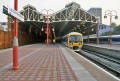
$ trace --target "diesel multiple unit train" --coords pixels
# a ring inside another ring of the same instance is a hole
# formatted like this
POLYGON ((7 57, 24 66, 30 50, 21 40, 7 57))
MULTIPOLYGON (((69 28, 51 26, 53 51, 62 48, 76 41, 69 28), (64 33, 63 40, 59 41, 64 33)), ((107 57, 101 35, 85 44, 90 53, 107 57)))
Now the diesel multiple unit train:
MULTIPOLYGON (((88 39, 87 37, 83 37, 81 33, 76 32, 72 32, 68 34, 63 37, 63 41, 62 41, 64 45, 68 47, 73 49, 74 51, 78 51, 82 48, 83 44, 83 38, 85 43, 88 39)), ((102 44, 109 44, 110 42, 110 36, 99 36, 99 43, 102 44)), ((120 35, 112 35, 112 43, 115 44, 120 44, 120 35)), ((97 38, 96 39, 96 35, 92 36, 94 35, 90 36, 89 37, 89 43, 95 43, 97 38)))
POLYGON ((71 48, 75 51, 78 51, 82 48, 83 44, 83 37, 81 33, 76 32, 72 32, 68 34, 63 37, 63 44, 70 48, 71 48))

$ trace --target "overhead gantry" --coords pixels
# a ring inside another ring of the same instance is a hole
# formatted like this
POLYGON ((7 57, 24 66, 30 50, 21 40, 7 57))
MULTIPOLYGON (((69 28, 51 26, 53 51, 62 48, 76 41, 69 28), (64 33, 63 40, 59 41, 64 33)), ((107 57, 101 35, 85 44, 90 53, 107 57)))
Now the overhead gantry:
POLYGON ((80 5, 74 2, 72 2, 68 4, 64 7, 66 8, 61 9, 61 10, 56 12, 56 13, 51 14, 50 17, 51 24, 54 24, 55 26, 55 31, 56 33, 57 31, 56 36, 62 36, 72 31, 75 31, 83 33, 87 28, 95 26, 97 22, 97 17, 89 13, 80 7, 80 5))
POLYGON ((68 21, 81 21, 90 22, 94 22, 95 24, 96 20, 96 17, 93 15, 89 13, 80 7, 80 5, 74 2, 68 4, 65 6, 66 7, 57 12, 50 15, 51 20, 52 18, 51 22, 55 22, 68 21))
POLYGON ((41 13, 38 11, 37 11, 35 7, 29 4, 25 6, 24 6, 22 11, 20 12, 24 17, 24 21, 32 21, 41 22, 45 22, 46 20, 46 15, 41 13))
MULTIPOLYGON (((97 17, 89 13, 80 7, 80 5, 74 2, 72 2, 68 4, 64 8, 52 14, 48 15, 49 19, 49 22, 51 34, 53 38, 54 40, 54 38, 58 38, 64 36, 64 35, 69 33, 73 31, 76 31, 81 33, 86 34, 86 30, 89 28, 95 27, 93 28, 95 28, 97 24, 97 17)), ((30 26, 34 32, 39 32, 41 36, 45 36, 44 38, 46 38, 45 34, 46 34, 46 27, 47 15, 45 14, 40 13, 34 6, 30 5, 25 5, 27 6, 24 6, 22 11, 20 12, 24 17, 24 22, 20 22, 20 23, 25 24, 27 24, 28 29, 30 26)), ((93 32, 95 32, 94 30, 93 32)))

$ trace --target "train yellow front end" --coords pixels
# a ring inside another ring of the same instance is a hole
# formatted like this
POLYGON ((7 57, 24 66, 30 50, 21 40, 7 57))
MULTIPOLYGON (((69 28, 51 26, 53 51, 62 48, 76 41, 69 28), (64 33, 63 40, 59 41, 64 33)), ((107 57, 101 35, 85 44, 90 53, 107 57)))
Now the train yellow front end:
POLYGON ((76 32, 72 32, 68 34, 64 37, 66 41, 65 42, 64 44, 70 48, 71 48, 75 51, 78 51, 82 48, 83 44, 83 37, 81 33, 76 32))

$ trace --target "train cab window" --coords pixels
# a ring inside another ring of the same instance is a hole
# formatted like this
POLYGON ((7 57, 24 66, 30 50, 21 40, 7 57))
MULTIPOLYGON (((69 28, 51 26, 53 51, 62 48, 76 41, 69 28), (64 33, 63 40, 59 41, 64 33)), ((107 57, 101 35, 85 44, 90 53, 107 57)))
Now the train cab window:
POLYGON ((82 39, 80 35, 71 35, 70 38, 70 42, 75 42, 75 43, 83 41, 82 40, 82 39))

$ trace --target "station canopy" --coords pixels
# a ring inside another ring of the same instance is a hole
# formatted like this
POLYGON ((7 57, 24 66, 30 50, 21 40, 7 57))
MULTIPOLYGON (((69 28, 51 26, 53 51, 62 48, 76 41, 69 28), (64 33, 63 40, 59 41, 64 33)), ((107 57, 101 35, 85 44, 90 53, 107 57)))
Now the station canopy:
MULTIPOLYGON (((52 14, 49 14, 49 20, 50 28, 51 26, 53 30, 54 28, 54 34, 55 32, 56 37, 61 37, 73 31, 80 32, 80 33, 84 33, 85 30, 96 25, 96 20, 97 20, 96 16, 93 15, 81 8, 79 4, 75 2, 72 2, 70 3, 65 6, 66 7, 52 14)), ((47 15, 45 14, 40 13, 34 6, 30 5, 25 5, 27 6, 24 6, 22 11, 20 13, 24 16, 24 20, 26 21, 20 23, 29 24, 33 27, 37 29, 39 30, 37 31, 41 31, 42 27, 46 25, 46 21, 47 19, 46 20, 47 15)))

